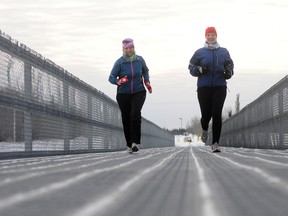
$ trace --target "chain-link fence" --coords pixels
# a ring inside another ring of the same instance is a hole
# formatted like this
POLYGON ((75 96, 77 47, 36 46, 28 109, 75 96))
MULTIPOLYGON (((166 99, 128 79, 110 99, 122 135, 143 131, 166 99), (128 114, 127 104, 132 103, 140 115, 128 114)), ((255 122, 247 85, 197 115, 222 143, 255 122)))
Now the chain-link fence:
MULTIPOLYGON (((119 150, 125 148, 125 141, 122 128, 121 114, 119 109, 117 103, 98 90, 92 87, 80 80, 57 65, 50 60, 43 57, 39 54, 0 31, 0 148, 0 152, 23 152, 33 154, 37 152, 46 153, 59 151, 69 153, 83 151, 90 151, 119 150)), ((142 148, 155 147, 174 146, 174 136, 169 132, 162 129, 153 123, 143 118, 142 121, 142 148)))
POLYGON ((220 144, 225 146, 256 148, 263 148, 288 149, 288 76, 286 76, 254 101, 246 106, 239 112, 224 122, 223 124, 220 144))

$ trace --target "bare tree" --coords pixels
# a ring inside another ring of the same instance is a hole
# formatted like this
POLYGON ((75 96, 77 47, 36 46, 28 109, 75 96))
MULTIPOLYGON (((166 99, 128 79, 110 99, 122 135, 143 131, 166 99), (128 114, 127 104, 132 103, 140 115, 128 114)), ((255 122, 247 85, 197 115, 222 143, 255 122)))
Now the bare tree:
POLYGON ((224 111, 222 115, 222 119, 225 120, 231 117, 233 113, 232 110, 232 108, 230 107, 226 107, 225 106, 224 111))
POLYGON ((189 133, 191 133, 195 135, 199 135, 200 137, 202 130, 200 119, 200 117, 196 116, 195 116, 187 123, 186 127, 186 131, 189 133))

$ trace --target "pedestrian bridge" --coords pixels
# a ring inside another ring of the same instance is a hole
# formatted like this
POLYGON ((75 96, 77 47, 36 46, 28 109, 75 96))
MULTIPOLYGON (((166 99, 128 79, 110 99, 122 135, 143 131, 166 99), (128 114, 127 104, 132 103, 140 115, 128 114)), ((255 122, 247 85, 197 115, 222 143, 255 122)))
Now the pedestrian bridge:
POLYGON ((254 216, 287 215, 288 177, 287 173, 288 159, 288 75, 253 102, 224 122, 221 139, 222 153, 212 154, 209 146, 196 146, 192 142, 191 147, 179 148, 174 146, 174 135, 146 119, 142 120, 142 149, 137 153, 127 156, 121 121, 121 114, 116 103, 98 90, 88 85, 51 61, 0 31, 0 188, 0 216, 32 216, 36 215, 47 216, 112 216, 116 215, 175 216, 197 215, 202 216, 239 216, 245 215, 254 216))
POLYGON ((60 156, 52 156, 4 160, 0 161, 0 216, 7 216, 17 215, 26 216, 38 215, 45 216, 110 216, 119 215, 132 216, 136 215, 143 216, 151 215, 164 216, 189 216, 193 215, 202 216, 241 216, 245 215, 254 216, 286 216, 288 209, 287 205, 288 195, 288 150, 275 150, 223 147, 220 154, 211 153, 210 147, 203 147, 190 147, 184 148, 170 147, 141 149, 139 153, 128 155, 125 151, 79 154, 60 156))

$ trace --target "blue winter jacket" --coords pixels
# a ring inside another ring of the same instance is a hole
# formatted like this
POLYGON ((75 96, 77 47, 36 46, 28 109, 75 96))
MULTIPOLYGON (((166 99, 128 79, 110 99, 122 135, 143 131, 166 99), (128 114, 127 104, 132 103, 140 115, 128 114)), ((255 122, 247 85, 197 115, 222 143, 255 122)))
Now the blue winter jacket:
POLYGON ((146 65, 145 61, 142 57, 135 54, 135 58, 131 61, 127 56, 123 56, 118 59, 115 63, 110 74, 109 78, 109 82, 113 84, 117 85, 119 79, 126 76, 128 77, 128 82, 124 83, 117 88, 117 92, 120 93, 132 94, 141 91, 145 90, 145 88, 143 83, 143 79, 144 77, 144 82, 148 81, 149 83, 149 70, 147 66, 146 65))
POLYGON ((194 53, 194 54, 191 59, 188 68, 190 70, 190 74, 193 76, 198 77, 197 84, 198 87, 208 87, 221 86, 225 86, 228 84, 227 83, 224 77, 224 62, 227 61, 231 61, 232 63, 232 70, 234 67, 234 65, 229 53, 227 49, 225 48, 220 47, 214 50, 204 47, 199 49, 194 53), (200 66, 204 66, 208 67, 208 73, 204 74, 200 74, 198 67, 200 66))

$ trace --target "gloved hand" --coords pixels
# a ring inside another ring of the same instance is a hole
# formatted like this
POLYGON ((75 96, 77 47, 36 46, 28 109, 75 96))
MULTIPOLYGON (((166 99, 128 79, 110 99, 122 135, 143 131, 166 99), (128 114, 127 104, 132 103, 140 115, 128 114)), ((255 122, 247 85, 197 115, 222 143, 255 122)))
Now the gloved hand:
POLYGON ((199 73, 203 75, 204 74, 208 73, 208 67, 205 65, 201 65, 203 66, 198 66, 199 73))
POLYGON ((225 79, 229 79, 234 75, 233 66, 233 62, 229 60, 227 61, 225 61, 224 64, 224 77, 225 79))
POLYGON ((121 78, 120 78, 117 83, 119 86, 123 84, 124 83, 128 82, 128 78, 129 77, 125 76, 121 78))
POLYGON ((151 95, 152 92, 152 88, 149 82, 147 81, 145 81, 145 85, 151 95))

